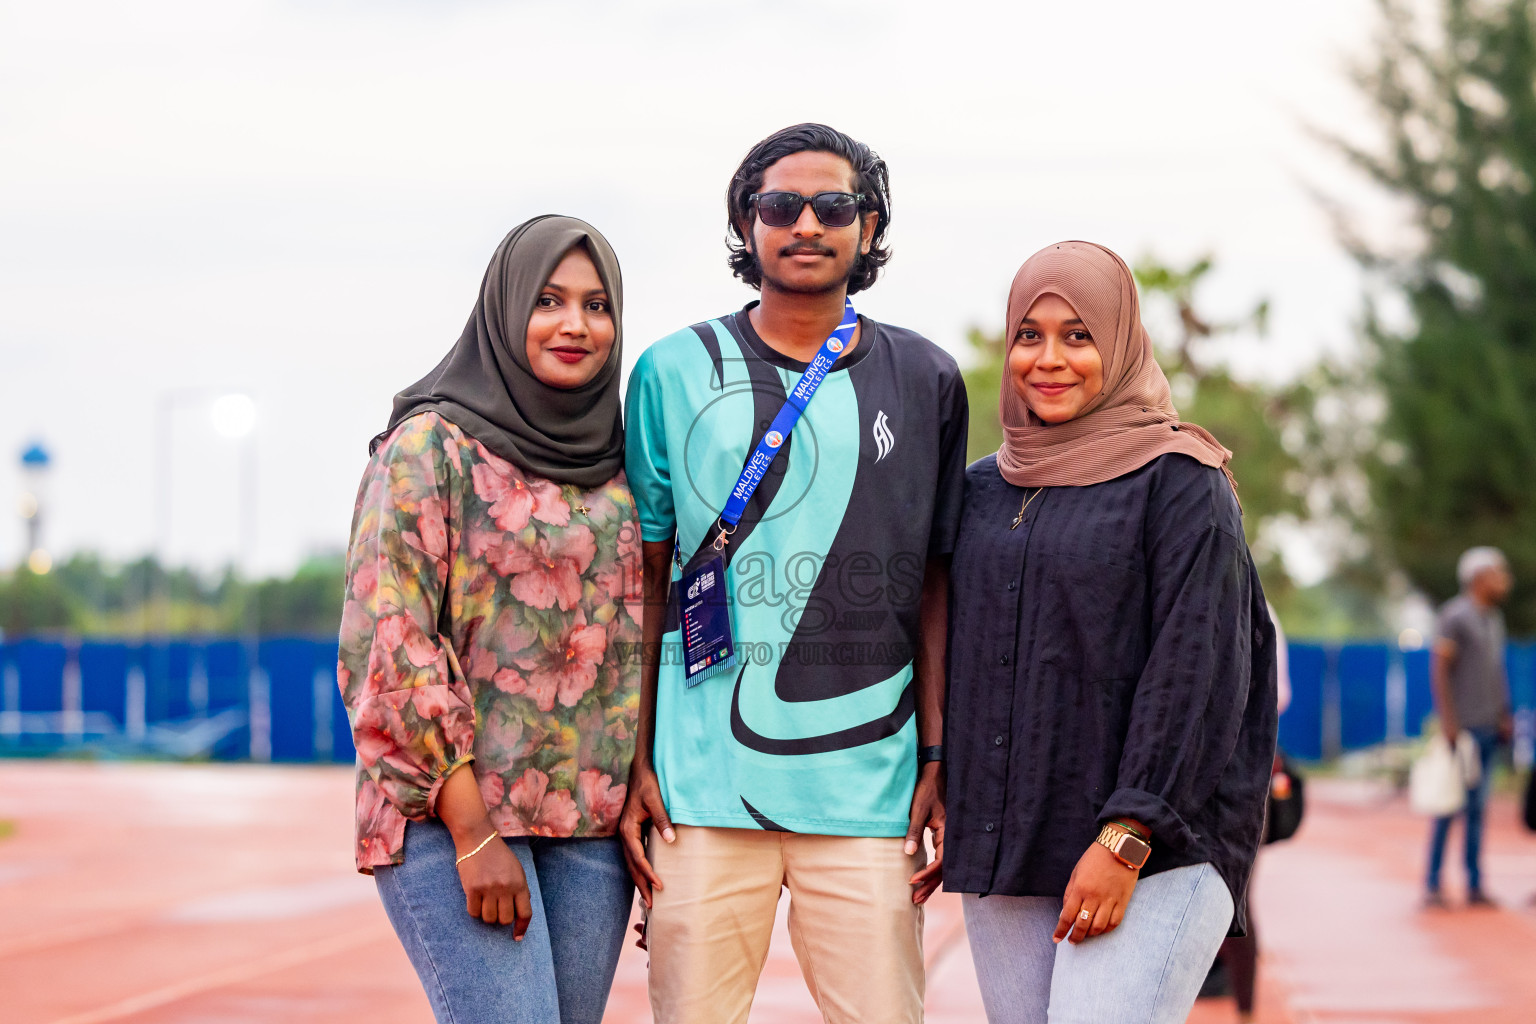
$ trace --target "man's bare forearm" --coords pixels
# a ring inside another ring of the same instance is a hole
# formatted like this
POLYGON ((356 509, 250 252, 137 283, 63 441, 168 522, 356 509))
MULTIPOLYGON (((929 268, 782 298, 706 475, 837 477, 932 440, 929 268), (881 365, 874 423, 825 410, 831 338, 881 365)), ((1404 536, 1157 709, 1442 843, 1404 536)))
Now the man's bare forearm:
POLYGON ((1447 733, 1454 733, 1459 725, 1459 721, 1451 692, 1450 674, 1456 655, 1455 650, 1438 643, 1431 653, 1431 688, 1436 710, 1447 733))
POLYGON ((947 615, 948 607, 949 559, 945 557, 930 557, 926 563, 921 601, 918 646, 914 667, 916 677, 919 747, 942 745, 946 689, 947 615))
POLYGON ((673 543, 669 541, 642 541, 643 572, 643 610, 639 715, 636 735, 635 762, 648 767, 651 761, 661 650, 670 580, 673 543))

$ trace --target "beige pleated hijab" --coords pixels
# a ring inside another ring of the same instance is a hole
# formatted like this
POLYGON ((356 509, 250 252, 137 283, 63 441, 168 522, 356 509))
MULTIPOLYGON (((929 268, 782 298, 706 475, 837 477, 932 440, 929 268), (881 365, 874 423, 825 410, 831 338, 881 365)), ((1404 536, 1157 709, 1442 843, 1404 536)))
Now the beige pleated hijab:
POLYGON ((1183 453, 1232 477, 1228 464, 1232 454, 1202 427, 1180 421, 1167 379, 1154 357, 1151 341, 1141 321, 1135 280, 1126 264, 1109 249, 1089 242, 1069 241, 1045 247, 1023 264, 1012 283, 1007 309, 1007 351, 1011 351, 1022 320, 1035 301, 1044 294, 1057 294, 1075 309, 1092 336, 1103 361, 1103 390, 1071 421, 1048 425, 1033 415, 1005 372, 999 403, 1005 439, 998 452, 998 467, 1004 479, 1017 486, 1083 486, 1107 481, 1133 471, 1169 452, 1183 453))

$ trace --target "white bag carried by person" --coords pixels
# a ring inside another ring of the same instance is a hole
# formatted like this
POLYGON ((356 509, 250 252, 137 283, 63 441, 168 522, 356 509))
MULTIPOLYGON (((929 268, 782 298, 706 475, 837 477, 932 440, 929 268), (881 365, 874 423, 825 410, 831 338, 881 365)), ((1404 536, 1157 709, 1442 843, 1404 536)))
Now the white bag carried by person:
POLYGON ((1481 781, 1480 763, 1475 739, 1466 731, 1459 732, 1454 751, 1442 731, 1436 730, 1423 753, 1416 759, 1411 768, 1409 783, 1410 806, 1414 812, 1432 817, 1443 817, 1456 814, 1464 807, 1468 790, 1476 787, 1481 781))

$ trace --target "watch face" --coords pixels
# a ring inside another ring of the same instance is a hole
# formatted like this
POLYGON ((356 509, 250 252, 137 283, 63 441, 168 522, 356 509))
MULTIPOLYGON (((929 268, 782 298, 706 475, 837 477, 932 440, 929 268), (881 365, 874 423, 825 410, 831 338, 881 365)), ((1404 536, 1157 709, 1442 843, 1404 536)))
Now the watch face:
POLYGON ((1143 867, 1150 854, 1150 846, 1138 838, 1127 833, 1122 835, 1117 845, 1116 852, 1123 860, 1138 868, 1143 867))

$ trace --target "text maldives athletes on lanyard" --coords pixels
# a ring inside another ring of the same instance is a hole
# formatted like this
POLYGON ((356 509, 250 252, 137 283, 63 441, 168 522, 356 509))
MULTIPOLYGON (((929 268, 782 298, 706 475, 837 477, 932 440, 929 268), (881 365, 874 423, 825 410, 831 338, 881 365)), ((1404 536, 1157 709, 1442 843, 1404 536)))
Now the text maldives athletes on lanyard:
POLYGON ((679 581, 682 640, 684 647, 685 682, 689 686, 736 664, 736 653, 731 623, 723 552, 746 509, 749 500, 840 354, 845 350, 858 323, 852 302, 846 298, 842 321, 815 355, 745 464, 716 524, 720 531, 712 543, 713 557, 691 560, 679 581))

